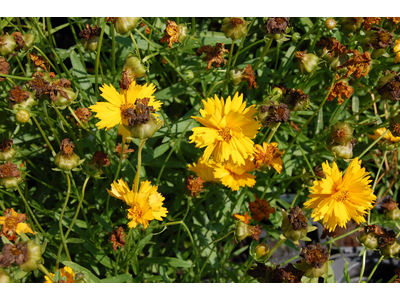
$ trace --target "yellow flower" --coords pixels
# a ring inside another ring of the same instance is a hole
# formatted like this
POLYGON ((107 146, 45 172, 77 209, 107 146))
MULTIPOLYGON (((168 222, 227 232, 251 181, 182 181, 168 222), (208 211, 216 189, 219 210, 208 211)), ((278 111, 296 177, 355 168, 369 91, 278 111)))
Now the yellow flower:
POLYGON ((400 39, 398 39, 395 41, 395 45, 393 49, 393 52, 396 54, 394 60, 395 63, 399 63, 400 61, 400 39))
MULTIPOLYGON (((123 140, 130 136, 130 132, 123 125, 129 126, 128 120, 130 119, 130 112, 131 110, 135 111, 137 107, 138 102, 153 107, 154 111, 156 111, 161 107, 162 103, 156 100, 153 94, 156 89, 154 84, 146 84, 142 86, 132 82, 130 85, 128 90, 122 90, 119 94, 112 85, 108 86, 105 83, 100 89, 102 93, 101 96, 108 102, 97 102, 96 104, 89 107, 93 112, 97 113, 95 116, 101 120, 95 125, 100 129, 105 128, 106 131, 118 125, 119 125, 118 134, 123 136, 123 140)), ((155 117, 159 116, 153 113, 154 118, 155 117)))
POLYGON ((4 216, 0 216, 0 225, 3 225, 0 234, 0 236, 5 236, 8 240, 16 241, 17 238, 15 234, 16 232, 19 236, 21 233, 27 233, 36 234, 32 230, 29 225, 23 222, 28 219, 24 213, 18 214, 13 208, 4 210, 4 216))
POLYGON ((220 178, 222 184, 230 188, 234 191, 239 189, 239 187, 250 186, 248 187, 253 187, 257 181, 253 179, 257 177, 246 172, 254 171, 254 165, 252 161, 246 160, 244 165, 241 166, 233 164, 234 163, 230 161, 223 165, 216 166, 214 174, 215 178, 220 178))
POLYGON ((219 165, 220 166, 222 165, 216 163, 211 159, 207 161, 206 162, 203 158, 199 158, 197 163, 198 164, 194 163, 192 165, 188 165, 189 169, 192 171, 205 182, 211 182, 220 183, 220 179, 219 178, 215 178, 214 175, 215 167, 219 165))
POLYGON ((117 181, 114 181, 111 185, 111 190, 106 189, 110 195, 125 202, 129 206, 127 218, 133 220, 127 224, 131 228, 136 228, 138 224, 143 224, 144 229, 148 226, 150 221, 154 219, 162 221, 162 217, 165 217, 168 212, 166 208, 162 206, 165 199, 161 194, 157 192, 158 187, 150 185, 150 181, 141 182, 138 193, 129 189, 128 185, 122 178, 117 181))
POLYGON ((264 141, 263 146, 257 144, 253 146, 255 149, 254 158, 254 162, 256 166, 256 169, 260 169, 262 170, 267 168, 269 169, 272 167, 280 174, 283 168, 283 162, 281 158, 280 158, 285 151, 280 151, 277 147, 279 143, 275 142, 269 144, 264 141))
MULTIPOLYGON (((67 280, 66 283, 72 283, 76 282, 74 277, 75 275, 74 271, 69 267, 67 266, 63 267, 65 268, 60 269, 61 275, 61 277, 66 277, 67 280)), ((43 276, 45 277, 45 279, 44 283, 52 283, 51 279, 47 276, 43 276)), ((54 278, 55 274, 54 273, 50 273, 54 278)))
POLYGON ((255 120, 253 116, 256 112, 254 104, 246 109, 246 104, 243 100, 243 96, 236 93, 231 101, 230 95, 225 102, 223 98, 220 99, 215 95, 214 99, 208 97, 207 102, 203 100, 204 109, 199 110, 202 117, 192 117, 197 121, 207 127, 199 127, 193 128, 193 135, 190 137, 191 143, 196 143, 196 148, 202 148, 206 147, 203 158, 206 162, 212 154, 213 161, 223 163, 231 159, 234 164, 244 165, 246 159, 254 153, 253 140, 261 126, 260 122, 255 120))
MULTIPOLYGON (((399 142, 400 141, 400 137, 394 137, 390 130, 382 137, 382 138, 378 143, 379 145, 385 140, 391 144, 394 144, 399 142)), ((378 139, 383 134, 385 133, 387 129, 385 128, 379 128, 374 131, 374 135, 372 135, 368 134, 368 137, 374 140, 378 139)))
POLYGON ((346 223, 352 218, 356 223, 365 222, 364 214, 373 207, 372 203, 377 199, 371 188, 368 174, 360 165, 361 161, 356 157, 350 164, 343 178, 342 179, 342 172, 340 172, 337 165, 334 161, 331 168, 327 162, 322 164, 323 170, 325 174, 326 178, 318 181, 314 181, 314 185, 311 189, 310 200, 304 203, 305 208, 313 208, 312 216, 315 221, 322 220, 323 225, 331 232, 335 230, 336 226, 342 227, 346 228, 346 223))

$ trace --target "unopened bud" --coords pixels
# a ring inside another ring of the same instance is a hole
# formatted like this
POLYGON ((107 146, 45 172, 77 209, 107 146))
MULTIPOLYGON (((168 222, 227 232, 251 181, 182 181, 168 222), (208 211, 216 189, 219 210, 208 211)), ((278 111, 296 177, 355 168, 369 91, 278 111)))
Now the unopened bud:
POLYGON ((27 123, 30 119, 30 114, 27 110, 23 109, 19 110, 18 111, 16 114, 16 118, 17 122, 22 123, 22 124, 27 123))
POLYGON ((231 38, 234 41, 242 37, 243 36, 247 33, 247 26, 248 22, 243 19, 245 18, 241 17, 237 18, 232 18, 228 17, 223 19, 223 24, 221 28, 227 38, 231 38))
POLYGON ((270 250, 269 246, 265 243, 261 243, 257 245, 256 245, 252 251, 251 250, 251 255, 256 261, 261 262, 267 258, 270 250))
POLYGON ((356 139, 353 139, 353 140, 343 145, 338 144, 334 143, 328 143, 328 150, 332 152, 334 155, 343 159, 348 159, 352 158, 354 145, 356 143, 356 139))
POLYGON ((179 24, 178 27, 178 31, 179 33, 178 38, 178 42, 182 44, 187 38, 188 36, 188 29, 186 25, 184 24, 179 24))
POLYGON ((236 225, 235 233, 235 237, 237 242, 241 242, 243 240, 248 237, 252 237, 254 240, 258 241, 259 237, 261 233, 261 227, 257 225, 255 226, 248 225, 244 222, 240 221, 238 221, 236 225))
POLYGON ((35 35, 31 33, 29 33, 23 36, 24 44, 23 48, 21 48, 25 51, 27 51, 34 45, 35 39, 35 35))
POLYGON ((5 56, 13 52, 17 46, 17 45, 13 36, 11 35, 2 35, 4 36, 0 36, 0 54, 3 56, 5 56))
POLYGON ((125 128, 129 130, 131 134, 131 138, 145 139, 150 138, 164 125, 164 121, 160 121, 151 116, 148 122, 144 124, 138 124, 132 127, 130 126, 125 126, 125 128))
POLYGON ((69 142, 69 139, 64 139, 61 144, 60 150, 62 150, 58 153, 57 153, 54 159, 54 162, 57 166, 59 168, 66 171, 69 171, 75 168, 79 165, 80 161, 80 157, 72 151, 75 146, 73 143, 69 142))
POLYGON ((295 57, 297 58, 298 63, 298 67, 301 73, 301 74, 305 74, 314 72, 318 66, 319 58, 315 55, 311 53, 307 53, 307 50, 303 51, 299 51, 295 53, 295 57))
POLYGON ((56 93, 56 100, 54 103, 56 106, 63 107, 70 105, 77 97, 77 93, 70 87, 61 87, 56 93))
POLYGON ((0 268, 0 283, 12 283, 11 278, 9 275, 4 269, 0 268))
POLYGON ((87 41, 83 40, 82 39, 82 44, 85 50, 92 51, 96 51, 98 47, 98 45, 100 38, 99 36, 91 36, 87 41))
POLYGON ((137 56, 133 55, 129 55, 125 61, 124 67, 123 68, 123 72, 126 72, 129 77, 131 77, 138 78, 143 76, 146 75, 146 69, 139 58, 137 56))
POLYGON ((114 22, 116 32, 120 34, 122 34, 126 33, 130 31, 136 26, 140 19, 140 17, 116 17, 115 20, 115 24, 114 22))
POLYGON ((348 32, 346 33, 354 32, 359 28, 361 27, 363 20, 363 18, 361 17, 343 17, 339 18, 339 23, 343 32, 348 32))
POLYGON ((21 269, 26 272, 29 272, 34 270, 37 269, 37 265, 42 259, 41 250, 41 246, 37 244, 32 240, 31 240, 26 243, 28 243, 27 248, 28 253, 27 254, 28 258, 26 262, 21 265, 20 266, 21 269))
POLYGON ((335 28, 336 26, 336 21, 332 18, 328 18, 325 22, 325 27, 329 30, 331 30, 335 28))
POLYGON ((16 153, 16 151, 13 146, 12 148, 13 142, 13 140, 11 139, 5 139, 0 142, 0 161, 8 161, 12 159, 15 155, 16 153))
POLYGON ((335 143, 337 144, 344 145, 346 144, 353 139, 353 129, 350 125, 350 124, 342 122, 337 122, 336 124, 332 126, 330 134, 331 139, 331 143, 335 143))

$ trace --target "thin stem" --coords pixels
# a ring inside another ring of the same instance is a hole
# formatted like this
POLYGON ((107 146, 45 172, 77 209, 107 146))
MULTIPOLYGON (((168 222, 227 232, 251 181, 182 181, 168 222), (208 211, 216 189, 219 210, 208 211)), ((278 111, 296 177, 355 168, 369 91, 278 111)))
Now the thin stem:
POLYGON ((364 273, 366 261, 366 257, 367 251, 366 247, 364 247, 364 251, 363 256, 361 269, 359 277, 359 279, 358 283, 361 283, 362 278, 364 273))
POLYGON ((254 263, 255 259, 253 258, 246 267, 243 273, 242 280, 241 278, 241 283, 243 283, 245 281, 247 276, 247 272, 252 264, 254 263))
POLYGON ((227 83, 227 81, 229 74, 230 66, 232 58, 234 46, 235 45, 234 40, 232 40, 231 47, 230 49, 228 61, 225 75, 224 84, 222 91, 222 96, 224 96, 225 91, 227 83))
POLYGON ((227 233, 227 234, 220 238, 211 242, 205 246, 205 247, 200 250, 200 254, 207 248, 211 245, 220 241, 224 239, 236 231, 234 230, 231 231, 227 233))
POLYGON ((384 258, 384 256, 383 254, 375 265, 368 278, 366 282, 367 283, 368 283, 370 279, 371 279, 377 268, 381 262, 384 258))
MULTIPOLYGON (((100 61, 100 56, 103 39, 104 32, 106 25, 106 21, 104 17, 104 22, 102 27, 99 39, 97 51, 96 55, 95 68, 95 90, 96 98, 99 98, 98 78, 98 72, 100 61)), ((103 82, 104 84, 104 79, 103 82)))
MULTIPOLYGON (((123 157, 124 156, 125 144, 125 139, 122 139, 121 149, 121 153, 119 159, 117 171, 115 174, 114 179, 113 181, 117 180, 118 177, 121 169, 123 157)), ((106 211, 109 211, 109 204, 110 194, 108 194, 106 202, 106 211)))
POLYGON ((357 113, 353 115, 350 116, 343 121, 345 122, 353 118, 358 116, 362 113, 367 110, 372 106, 378 101, 379 101, 381 97, 380 96, 379 94, 376 99, 372 101, 369 105, 366 106, 357 113))
MULTIPOLYGON (((62 223, 62 219, 64 215, 66 207, 67 206, 70 195, 71 187, 71 183, 70 178, 68 173, 66 173, 67 182, 68 188, 67 187, 67 192, 64 203, 59 219, 59 227, 62 243, 63 246, 66 254, 69 261, 72 261, 70 256, 65 237, 63 232, 62 223)), ((57 256, 56 265, 56 269, 58 269, 60 257, 60 255, 57 256)))
POLYGON ((44 264, 37 264, 38 268, 54 283, 54 278, 43 265, 44 264))
POLYGON ((389 129, 387 129, 383 134, 370 145, 358 156, 359 160, 364 155, 377 143, 389 132, 389 129))
POLYGON ((272 138, 277 131, 279 127, 281 124, 282 123, 278 122, 271 128, 271 130, 265 142, 269 144, 272 138))
POLYGON ((255 66, 253 67, 253 71, 255 71, 258 67, 262 61, 264 57, 267 53, 272 43, 273 39, 271 39, 273 38, 269 39, 259 59, 255 66))
POLYGON ((135 47, 137 55, 139 59, 140 61, 141 59, 140 51, 139 49, 136 42, 134 37, 131 31, 129 33, 132 41, 135 47))
POLYGON ((142 159, 142 150, 145 144, 147 139, 143 139, 145 140, 140 140, 138 151, 138 157, 137 170, 136 175, 134 181, 134 192, 138 193, 139 187, 140 175, 142 159))
POLYGON ((31 116, 31 117, 37 126, 43 138, 45 139, 46 143, 51 151, 54 158, 56 155, 56 153, 53 148, 46 136, 40 125, 34 116, 31 116))
MULTIPOLYGON (((56 70, 59 75, 61 75, 61 73, 57 66, 55 65, 51 62, 51 61, 45 54, 41 49, 34 45, 33 48, 35 49, 47 60, 54 70, 56 70)), ((52 47, 51 49, 53 49, 52 47)))
POLYGON ((17 79, 27 81, 31 81, 35 79, 35 78, 24 77, 12 75, 8 75, 0 73, 0 77, 3 77, 13 79, 17 79))
POLYGON ((115 24, 111 23, 111 28, 110 28, 112 40, 112 47, 111 51, 112 57, 112 67, 113 81, 114 81, 116 73, 115 58, 115 32, 114 25, 115 24))

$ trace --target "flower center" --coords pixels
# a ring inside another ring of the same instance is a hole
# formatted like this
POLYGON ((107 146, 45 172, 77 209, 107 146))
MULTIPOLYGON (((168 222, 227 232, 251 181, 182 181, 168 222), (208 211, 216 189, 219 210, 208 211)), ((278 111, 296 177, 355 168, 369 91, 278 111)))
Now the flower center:
POLYGON ((230 133, 230 127, 225 127, 224 129, 220 130, 219 131, 220 136, 222 137, 225 142, 229 142, 232 137, 232 135, 230 133))
POLYGON ((17 223, 18 223, 17 221, 17 217, 11 216, 10 216, 6 218, 5 223, 6 227, 10 229, 13 228, 15 228, 17 223))
POLYGON ((16 256, 24 253, 19 249, 18 249, 16 245, 12 245, 14 246, 11 248, 11 253, 15 256, 16 256))
POLYGON ((122 118, 124 119, 129 118, 129 113, 126 111, 129 109, 134 109, 135 107, 135 105, 131 103, 123 103, 120 108, 122 118))
POLYGON ((341 189, 338 191, 332 196, 333 200, 341 202, 347 201, 349 199, 348 190, 344 189, 341 189))

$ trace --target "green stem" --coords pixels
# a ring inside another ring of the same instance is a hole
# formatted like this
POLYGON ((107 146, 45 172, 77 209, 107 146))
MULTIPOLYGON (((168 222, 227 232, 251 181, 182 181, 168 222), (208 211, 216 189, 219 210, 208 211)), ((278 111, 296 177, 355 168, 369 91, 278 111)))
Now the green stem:
POLYGON ((364 251, 363 256, 361 269, 359 277, 359 279, 358 283, 361 283, 362 278, 364 273, 366 261, 367 250, 365 246, 364 249, 364 251))
POLYGON ((228 80, 227 80, 229 75, 230 67, 231 62, 234 48, 235 42, 234 44, 234 40, 232 40, 231 46, 229 54, 225 76, 224 83, 222 91, 222 98, 224 95, 225 91, 228 80))
POLYGON ((278 243, 272 248, 268 254, 268 255, 266 259, 266 261, 269 260, 269 259, 272 255, 286 240, 286 238, 282 239, 280 239, 278 243))
POLYGON ((372 105, 381 99, 380 95, 378 95, 374 101, 373 101, 362 109, 357 113, 353 115, 350 116, 343 121, 344 122, 345 122, 360 115, 362 113, 367 110, 372 106, 374 106, 372 105))
MULTIPOLYGON (((98 100, 99 96, 98 77, 98 72, 100 61, 100 56, 103 39, 104 32, 106 25, 106 21, 104 17, 104 22, 102 27, 99 39, 97 51, 96 55, 95 68, 95 91, 96 97, 98 100)), ((104 80, 103 83, 104 85, 104 80)))
POLYGON ((110 27, 111 32, 112 42, 112 47, 111 51, 112 57, 112 68, 113 80, 114 82, 116 74, 115 57, 115 32, 114 25, 115 24, 111 23, 111 29, 110 27))
POLYGON ((305 188, 304 186, 296 195, 293 200, 290 206, 290 208, 292 208, 296 202, 296 201, 299 196, 303 191, 305 188))
POLYGON ((366 282, 367 283, 368 283, 370 279, 371 279, 377 268, 381 262, 384 258, 384 256, 383 254, 375 265, 368 278, 366 282))
MULTIPOLYGON (((59 227, 62 243, 63 246, 66 254, 69 261, 72 261, 70 256, 65 237, 63 232, 62 223, 62 219, 64 215, 68 202, 70 195, 71 187, 71 183, 70 178, 68 173, 66 173, 67 183, 68 185, 67 192, 64 203, 59 219, 59 227)), ((56 269, 58 269, 60 257, 60 255, 57 255, 56 265, 56 269)))
POLYGON ((137 193, 138 193, 139 187, 140 175, 142 159, 142 150, 145 144, 147 139, 143 139, 145 140, 140 140, 138 150, 138 159, 137 170, 134 181, 134 192, 137 193))
POLYGON ((267 43, 258 61, 254 67, 253 68, 254 73, 262 61, 264 57, 267 53, 272 43, 273 39, 271 38, 270 38, 267 43))
POLYGON ((269 144, 272 138, 277 131, 279 127, 281 124, 282 123, 278 122, 271 128, 271 130, 266 140, 266 143, 269 144))
POLYGON ((220 238, 211 242, 205 246, 205 247, 200 250, 200 254, 207 248, 211 245, 220 241, 226 238, 230 235, 236 231, 234 230, 231 231, 227 233, 227 234, 220 238))
POLYGON ((140 50, 139 49, 136 42, 134 37, 131 31, 129 33, 132 41, 135 47, 137 56, 138 56, 139 60, 141 60, 140 50))
MULTIPOLYGON (((241 52, 240 51, 242 48, 246 39, 247 35, 244 35, 241 40, 241 42, 234 57, 232 64, 234 67, 236 64, 236 62, 238 57, 241 52)), ((256 19, 256 17, 253 17, 250 23, 247 28, 247 32, 250 32, 250 30, 256 19)))
POLYGON ((209 90, 206 97, 207 99, 209 96, 215 88, 216 86, 222 83, 227 83, 225 82, 229 81, 229 79, 226 79, 222 80, 214 84, 209 90))
POLYGON ((17 184, 17 189, 24 203, 27 208, 29 213, 33 219, 36 225, 42 233, 44 235, 46 235, 45 231, 42 228, 37 220, 35 215, 31 209, 26 199, 23 194, 18 185, 17 184))
POLYGON ((360 159, 361 159, 361 157, 367 153, 373 146, 381 140, 384 136, 385 135, 389 132, 389 129, 387 129, 383 134, 370 145, 357 157, 360 159))
POLYGON ((37 265, 40 270, 54 283, 54 278, 43 265, 44 264, 39 264, 37 265))
POLYGON ((46 143, 51 151, 54 158, 56 155, 56 153, 50 143, 45 134, 40 125, 34 116, 31 116, 31 117, 37 126, 39 130, 42 135, 42 136, 46 142, 46 143))
MULTIPOLYGON (((119 175, 121 169, 123 157, 124 155, 125 145, 125 141, 126 140, 122 139, 121 149, 121 153, 119 159, 117 171, 115 174, 113 182, 116 181, 119 175)), ((106 211, 109 211, 109 204, 110 194, 108 194, 106 202, 106 211)))
POLYGON ((191 24, 191 36, 193 37, 195 34, 195 28, 196 24, 195 21, 195 17, 192 17, 191 24))
POLYGON ((246 267, 243 273, 242 280, 241 278, 241 283, 245 282, 245 281, 247 277, 247 272, 252 264, 254 263, 255 259, 253 258, 246 267))
MULTIPOLYGON (((59 68, 54 65, 51 61, 45 54, 41 49, 34 45, 33 48, 37 50, 49 63, 53 69, 57 71, 57 72, 61 77, 61 73, 59 68)), ((52 47, 51 49, 53 49, 52 47)))
POLYGON ((21 80, 30 81, 34 80, 35 78, 24 77, 12 75, 8 75, 0 73, 0 77, 3 77, 13 79, 17 79, 21 80))

